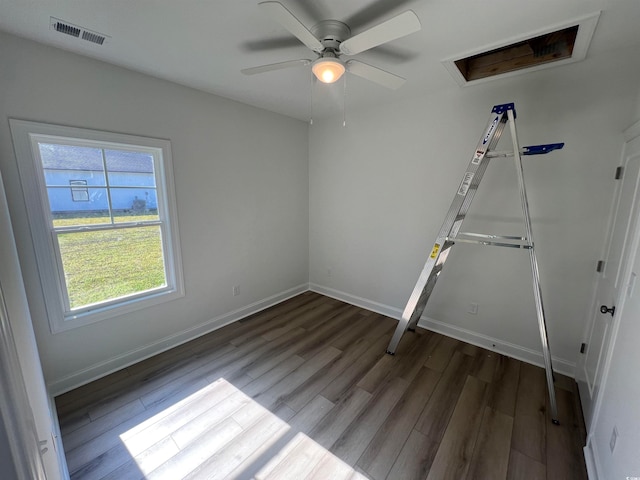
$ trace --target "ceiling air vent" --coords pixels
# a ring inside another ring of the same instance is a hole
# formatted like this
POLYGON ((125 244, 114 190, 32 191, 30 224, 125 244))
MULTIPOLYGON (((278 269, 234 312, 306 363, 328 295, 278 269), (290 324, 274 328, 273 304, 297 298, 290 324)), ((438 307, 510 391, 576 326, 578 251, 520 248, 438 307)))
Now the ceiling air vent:
POLYGON ((58 21, 54 21, 53 27, 56 31, 75 37, 79 37, 81 30, 80 28, 73 26, 69 24, 58 21))
POLYGON ((489 80, 493 78, 500 78, 582 60, 585 56, 600 13, 601 12, 585 17, 542 31, 535 32, 502 44, 493 46, 442 62, 459 84, 463 86, 489 80))
POLYGON ((87 31, 86 30, 82 32, 82 39, 101 45, 103 44, 105 40, 105 36, 87 31))
POLYGON ((54 17, 50 17, 50 29, 73 37, 100 45, 102 45, 110 38, 109 36, 92 31, 85 28, 59 19, 54 17))

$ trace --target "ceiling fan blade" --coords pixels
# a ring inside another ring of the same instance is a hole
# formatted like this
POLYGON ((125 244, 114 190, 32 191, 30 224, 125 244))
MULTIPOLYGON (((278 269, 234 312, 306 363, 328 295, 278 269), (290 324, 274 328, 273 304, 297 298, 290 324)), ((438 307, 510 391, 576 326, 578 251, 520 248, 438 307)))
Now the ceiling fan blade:
POLYGON ((306 66, 310 65, 312 61, 308 59, 300 59, 298 60, 294 60, 265 65, 243 69, 242 68, 241 72, 246 75, 251 75, 258 74, 271 71, 284 69, 288 68, 306 66))
POLYGON ((324 47, 320 41, 288 10, 279 2, 272 1, 260 2, 259 6, 266 12, 276 21, 287 30, 295 36, 310 49, 319 53, 323 51, 324 47))
POLYGON ((359 34, 352 37, 342 42, 339 49, 340 53, 347 55, 354 55, 388 42, 405 36, 420 30, 421 26, 419 19, 413 11, 408 10, 359 34))
POLYGON ((351 73, 390 89, 394 90, 400 87, 405 83, 406 79, 373 66, 354 60, 350 60, 346 62, 347 67, 347 71, 351 73))
POLYGON ((258 52, 272 50, 301 47, 298 39, 289 35, 287 35, 282 37, 258 40, 249 40, 241 44, 243 50, 250 52, 258 52))

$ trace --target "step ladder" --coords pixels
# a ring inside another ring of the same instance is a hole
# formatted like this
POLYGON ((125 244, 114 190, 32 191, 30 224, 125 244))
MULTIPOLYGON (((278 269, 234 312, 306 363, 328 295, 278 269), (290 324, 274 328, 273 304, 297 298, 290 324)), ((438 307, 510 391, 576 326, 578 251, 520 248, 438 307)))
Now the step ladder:
POLYGON ((516 113, 514 103, 494 106, 486 126, 460 184, 429 256, 414 288, 386 352, 393 356, 402 337, 406 330, 414 331, 427 303, 452 248, 457 243, 466 243, 524 249, 528 250, 530 257, 537 317, 541 340, 553 423, 558 425, 557 405, 555 395, 553 373, 544 311, 527 197, 524 183, 521 156, 544 154, 563 147, 564 143, 531 146, 519 148, 515 124, 516 113), (461 226, 466 216, 478 187, 491 158, 512 156, 515 160, 526 236, 502 236, 460 232, 461 226), (513 143, 513 152, 499 152, 494 150, 508 122, 513 143))

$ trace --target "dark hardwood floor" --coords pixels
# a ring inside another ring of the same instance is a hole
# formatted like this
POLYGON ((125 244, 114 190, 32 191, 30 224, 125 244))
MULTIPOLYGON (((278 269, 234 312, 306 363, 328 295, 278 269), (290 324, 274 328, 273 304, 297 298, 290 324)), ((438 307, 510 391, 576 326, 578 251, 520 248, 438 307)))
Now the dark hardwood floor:
POLYGON ((55 398, 71 479, 331 479, 475 479, 578 480, 587 478, 582 452, 585 434, 575 381, 557 374, 556 389, 561 426, 551 424, 543 369, 425 330, 405 334, 394 357, 384 353, 397 321, 314 293, 308 292, 255 315, 55 398))

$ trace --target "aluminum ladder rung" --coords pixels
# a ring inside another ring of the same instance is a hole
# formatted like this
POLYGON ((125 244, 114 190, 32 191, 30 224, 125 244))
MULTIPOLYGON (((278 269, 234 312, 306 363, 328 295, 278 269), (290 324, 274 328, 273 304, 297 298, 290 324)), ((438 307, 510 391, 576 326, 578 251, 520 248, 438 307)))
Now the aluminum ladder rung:
POLYGON ((491 235, 472 233, 460 232, 453 238, 449 238, 447 239, 453 242, 473 244, 491 246, 495 246, 515 248, 526 249, 533 248, 533 245, 528 241, 526 237, 510 236, 491 235))
POLYGON ((553 381, 553 372, 544 311, 527 197, 524 182, 521 156, 545 154, 563 147, 565 143, 546 144, 519 148, 515 126, 515 107, 513 103, 494 106, 469 164, 459 185, 443 224, 432 247, 431 252, 419 276, 387 349, 387 353, 394 355, 405 330, 414 330, 426 306, 453 246, 457 243, 467 243, 523 249, 529 251, 537 316, 550 401, 552 422, 558 425, 558 414, 553 381), (491 158, 506 157, 513 157, 515 162, 526 234, 522 236, 504 236, 459 232, 468 211, 491 158), (507 123, 509 124, 513 147, 513 152, 498 152, 494 151, 507 123))
MULTIPOLYGON (((564 143, 555 143, 553 144, 548 144, 527 146, 523 147, 519 150, 520 155, 526 156, 541 155, 549 153, 555 150, 561 149, 564 147, 564 143)), ((496 158, 513 157, 513 151, 493 151, 486 154, 489 158, 496 158)))

